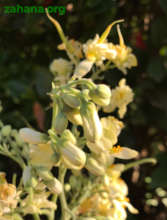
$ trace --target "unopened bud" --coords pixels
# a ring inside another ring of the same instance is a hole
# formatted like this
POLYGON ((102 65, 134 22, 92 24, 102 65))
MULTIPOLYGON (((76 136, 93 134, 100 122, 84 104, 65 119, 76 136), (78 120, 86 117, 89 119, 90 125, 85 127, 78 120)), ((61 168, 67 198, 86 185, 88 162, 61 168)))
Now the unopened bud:
POLYGON ((76 68, 74 72, 74 78, 80 78, 86 75, 91 69, 93 65, 93 62, 92 61, 84 60, 80 62, 76 68))
POLYGON ((89 172, 97 176, 100 176, 105 174, 105 168, 99 164, 97 160, 92 157, 88 157, 90 158, 87 158, 86 165, 85 164, 86 170, 87 168, 89 172))
POLYGON ((62 185, 58 179, 54 178, 53 179, 48 181, 44 181, 44 182, 48 188, 52 193, 59 194, 62 192, 62 185))
POLYGON ((3 136, 9 136, 11 132, 12 129, 10 125, 7 125, 3 127, 2 126, 1 133, 3 136))
POLYGON ((88 103, 83 103, 80 110, 81 116, 82 117, 84 133, 88 141, 93 142, 100 139, 102 135, 102 128, 98 114, 95 104, 91 102, 86 102, 88 103))
POLYGON ((60 111, 58 111, 58 115, 57 113, 54 126, 55 132, 56 130, 56 133, 60 134, 66 129, 68 124, 68 120, 64 112, 60 111))
POLYGON ((80 100, 78 96, 77 96, 80 92, 79 90, 75 89, 70 89, 70 91, 68 91, 62 94, 61 96, 63 100, 65 103, 66 104, 72 108, 76 108, 80 106, 80 100))
POLYGON ((93 101, 94 102, 99 105, 101 106, 105 106, 109 104, 110 102, 111 95, 111 91, 109 87, 107 85, 101 84, 99 86, 98 84, 96 88, 91 90, 89 94, 93 101))
POLYGON ((74 110, 67 111, 66 114, 67 117, 70 122, 76 125, 82 125, 82 119, 80 113, 81 112, 77 109, 72 109, 74 110))
POLYGON ((62 156, 63 161, 65 165, 69 168, 74 169, 82 169, 84 167, 86 160, 86 156, 84 152, 70 141, 66 141, 61 145, 60 145, 59 149, 62 156))
POLYGON ((20 128, 19 134, 22 139, 26 142, 30 143, 31 144, 39 144, 46 143, 48 140, 47 135, 46 135, 42 133, 29 128, 22 128, 21 130, 20 128))
POLYGON ((70 130, 66 129, 63 133, 61 137, 65 140, 69 141, 74 144, 76 144, 76 139, 72 132, 70 130))
POLYGON ((72 70, 72 63, 67 60, 60 58, 58 59, 54 59, 50 65, 50 71, 54 74, 58 73, 60 75, 64 75, 69 74, 72 70))
POLYGON ((70 184, 65 184, 65 186, 64 187, 66 192, 68 192, 72 189, 71 188, 70 184))

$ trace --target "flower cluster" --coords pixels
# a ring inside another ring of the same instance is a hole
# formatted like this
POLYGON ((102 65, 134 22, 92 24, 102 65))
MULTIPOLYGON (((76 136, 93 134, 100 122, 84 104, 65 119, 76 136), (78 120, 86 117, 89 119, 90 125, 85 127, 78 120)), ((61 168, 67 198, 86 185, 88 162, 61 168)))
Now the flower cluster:
POLYGON ((30 128, 24 128, 20 129, 19 134, 8 125, 4 127, 1 123, 0 140, 3 144, 0 147, 0 153, 13 159, 19 164, 23 171, 22 176, 18 185, 15 176, 12 184, 8 184, 3 173, 0 174, 0 220, 22 220, 24 216, 29 214, 33 215, 35 220, 39 220, 41 215, 46 215, 49 220, 55 220, 55 211, 58 205, 61 204, 61 220, 79 219, 100 220, 125 220, 127 216, 126 211, 127 207, 131 213, 137 214, 138 212, 130 203, 128 196, 128 188, 124 180, 120 178, 121 173, 125 171, 125 165, 117 163, 117 158, 127 160, 136 158, 139 153, 135 150, 118 144, 118 138, 121 132, 124 127, 124 123, 110 114, 118 108, 118 116, 122 119, 126 113, 128 104, 133 101, 133 91, 126 83, 126 79, 121 79, 118 86, 114 88, 102 83, 96 84, 95 80, 101 78, 100 73, 105 70, 115 67, 119 69, 124 73, 127 73, 127 69, 137 65, 137 60, 131 49, 125 45, 119 26, 117 28, 120 44, 115 45, 107 40, 108 35, 113 25, 121 21, 114 22, 108 26, 101 36, 96 35, 94 39, 82 44, 78 41, 70 40, 66 37, 59 23, 48 14, 47 15, 56 27, 63 43, 57 48, 66 51, 70 60, 59 58, 54 60, 50 66, 50 70, 53 74, 52 90, 49 95, 52 101, 52 123, 50 128, 47 133, 42 133, 30 128), (93 75, 89 78, 84 76, 89 73, 93 75), (101 115, 102 111, 105 112, 105 117, 101 115))

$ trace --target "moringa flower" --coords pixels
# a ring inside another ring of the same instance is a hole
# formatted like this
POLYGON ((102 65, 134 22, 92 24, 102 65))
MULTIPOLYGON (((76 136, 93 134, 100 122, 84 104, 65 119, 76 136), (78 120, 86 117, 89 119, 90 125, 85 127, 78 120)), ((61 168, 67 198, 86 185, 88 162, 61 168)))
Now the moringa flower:
POLYGON ((112 95, 110 100, 110 104, 107 106, 103 107, 104 112, 113 112, 117 107, 120 118, 123 118, 127 110, 127 105, 133 101, 133 97, 134 95, 132 90, 127 84, 126 86, 126 81, 125 79, 121 79, 119 83, 119 86, 114 89, 111 90, 112 95))
POLYGON ((19 196, 20 192, 17 192, 16 187, 15 185, 7 183, 4 173, 0 173, 0 217, 1 217, 6 214, 12 212, 13 209, 15 209, 19 200, 19 196))
MULTIPOLYGON (((111 59, 112 61, 116 66, 119 69, 125 74, 127 74, 127 67, 129 70, 132 66, 133 67, 137 66, 137 60, 135 55, 133 54, 132 53, 132 49, 124 44, 124 40, 122 35, 120 29, 119 25, 117 25, 117 29, 119 37, 120 43, 119 45, 115 45, 114 47, 117 54, 118 55, 114 58, 116 59, 111 59)), ((108 47, 111 47, 113 50, 113 45, 112 45, 108 47)))
MULTIPOLYGON (((97 34, 93 40, 92 39, 87 41, 86 44, 83 45, 83 49, 86 57, 87 59, 88 60, 94 62, 104 61, 106 58, 106 53, 108 50, 108 46, 107 41, 103 42, 104 43, 99 43, 100 38, 97 34)), ((114 58, 116 56, 116 52, 115 51, 112 51, 113 53, 114 58)))
POLYGON ((30 162, 33 166, 40 167, 45 167, 49 169, 50 169, 54 166, 55 162, 53 158, 54 153, 51 147, 50 143, 45 144, 31 145, 30 146, 30 153, 29 151, 30 162))

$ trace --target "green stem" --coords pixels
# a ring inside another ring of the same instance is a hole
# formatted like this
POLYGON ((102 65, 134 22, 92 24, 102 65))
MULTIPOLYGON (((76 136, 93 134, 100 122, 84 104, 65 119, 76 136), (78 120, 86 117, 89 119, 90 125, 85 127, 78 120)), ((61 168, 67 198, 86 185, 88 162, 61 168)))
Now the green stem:
MULTIPOLYGON (((54 220, 55 218, 55 211, 56 210, 52 209, 49 214, 48 216, 48 220, 54 220)), ((56 203, 58 196, 55 194, 54 194, 51 200, 52 200, 52 202, 56 203)))
POLYGON ((71 87, 77 85, 84 85, 88 87, 90 89, 96 88, 96 85, 91 81, 87 79, 83 79, 85 78, 78 80, 77 80, 70 82, 65 86, 67 87, 71 87))
POLYGON ((59 197, 60 197, 61 206, 62 212, 62 220, 67 220, 68 218, 68 214, 66 210, 68 210, 68 208, 65 195, 64 188, 64 180, 66 173, 67 169, 63 166, 61 165, 59 168, 59 174, 58 178, 62 185, 63 189, 63 190, 59 197))
POLYGON ((146 159, 142 159, 134 162, 129 163, 125 165, 124 171, 127 171, 129 169, 137 166, 145 163, 149 163, 156 164, 157 162, 158 161, 154 158, 144 158, 146 159))
POLYGON ((34 220, 40 220, 40 218, 38 214, 33 214, 33 216, 34 220))

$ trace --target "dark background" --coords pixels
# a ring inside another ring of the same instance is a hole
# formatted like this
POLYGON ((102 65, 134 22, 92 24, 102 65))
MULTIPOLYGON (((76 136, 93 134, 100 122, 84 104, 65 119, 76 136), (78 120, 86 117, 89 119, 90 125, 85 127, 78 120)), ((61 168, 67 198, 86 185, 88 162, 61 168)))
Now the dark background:
MULTIPOLYGON (((53 15, 61 24, 66 34, 71 38, 84 42, 93 37, 97 33, 101 34, 104 30, 106 26, 116 19, 124 18, 125 22, 120 26, 125 39, 126 44, 132 47, 138 59, 139 64, 137 68, 132 68, 126 77, 128 83, 135 92, 135 101, 128 107, 128 112, 124 120, 126 127, 122 133, 119 140, 120 144, 126 145, 132 147, 140 151, 140 157, 156 157, 159 163, 154 167, 148 164, 127 172, 123 176, 129 186, 129 193, 131 201, 139 210, 140 214, 136 216, 129 215, 129 220, 167 220, 167 211, 164 203, 164 199, 167 195, 160 193, 161 188, 166 191, 167 187, 167 177, 166 173, 167 165, 167 0, 75 0, 71 1, 65 0, 0 0, 0 99, 3 105, 3 111, 1 114, 1 120, 6 124, 10 124, 15 128, 25 127, 29 123, 35 128, 42 131, 47 131, 50 125, 51 110, 49 106, 50 100, 46 93, 50 91, 50 86, 52 77, 48 67, 51 62, 54 58, 65 57, 65 53, 57 50, 57 45, 61 42, 59 38, 56 30, 47 18, 45 14, 12 14, 8 15, 4 14, 3 6, 20 4, 21 5, 41 5, 45 6, 50 5, 59 5, 67 7, 67 13, 63 16, 53 15)), ((104 82, 114 87, 123 76, 121 72, 117 70, 105 72, 105 78, 104 82)), ((1 157, 0 164, 1 170, 6 170, 10 167, 10 172, 16 171, 15 163, 12 162, 6 163, 6 158, 1 157)), ((118 42, 118 36, 114 27, 109 36, 109 41, 118 42)))

